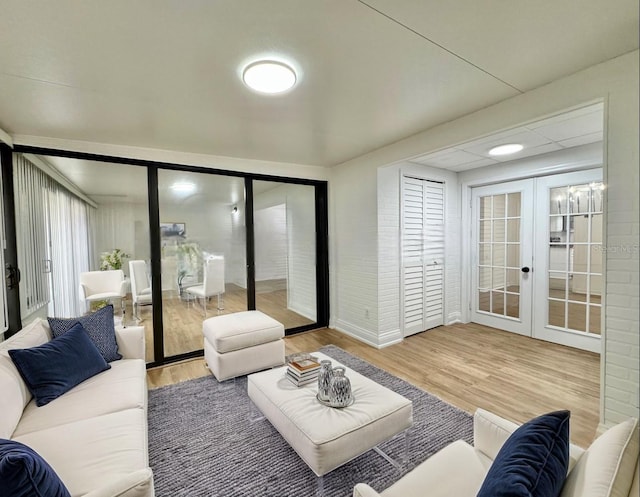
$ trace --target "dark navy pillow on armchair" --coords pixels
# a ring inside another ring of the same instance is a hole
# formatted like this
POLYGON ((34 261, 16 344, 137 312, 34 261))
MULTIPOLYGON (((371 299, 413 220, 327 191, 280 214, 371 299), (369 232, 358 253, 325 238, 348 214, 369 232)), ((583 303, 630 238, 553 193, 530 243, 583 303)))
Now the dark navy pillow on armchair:
POLYGON ((73 327, 76 323, 80 323, 85 329, 91 339, 107 362, 111 362, 122 358, 118 351, 115 333, 114 320, 114 306, 110 304, 92 313, 76 318, 63 318, 49 317, 48 320, 53 336, 57 338, 61 336, 73 327))
POLYGON ((25 349, 9 349, 8 353, 33 396, 38 407, 44 406, 85 380, 111 367, 104 359, 85 331, 81 324, 76 323, 70 330, 60 337, 39 346, 25 349))
POLYGON ((70 494, 58 476, 45 460, 29 447, 16 441, 0 439, 0 497, 32 497, 36 496, 57 497, 70 497, 70 494))
POLYGON ((557 497, 560 493, 568 471, 569 455, 569 411, 557 411, 537 417, 522 425, 514 431, 501 448, 487 474, 477 497, 557 497))

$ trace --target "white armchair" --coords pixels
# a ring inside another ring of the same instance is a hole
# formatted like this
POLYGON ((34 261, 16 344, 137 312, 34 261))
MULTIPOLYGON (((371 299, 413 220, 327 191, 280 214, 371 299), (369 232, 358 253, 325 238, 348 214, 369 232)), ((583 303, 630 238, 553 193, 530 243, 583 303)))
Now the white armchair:
POLYGON ((122 270, 109 270, 107 271, 92 271, 80 273, 80 285, 79 292, 80 300, 88 305, 92 302, 107 300, 111 302, 115 299, 119 299, 121 304, 121 312, 124 317, 124 299, 126 295, 128 283, 122 270))
POLYGON ((129 264, 131 284, 131 291, 133 306, 133 315, 137 322, 141 321, 139 314, 139 307, 152 305, 152 294, 145 261, 141 260, 131 260, 129 264))
POLYGON ((203 284, 194 286, 188 287, 183 291, 197 299, 200 298, 203 300, 203 309, 204 315, 206 318, 207 308, 206 306, 208 298, 217 295, 218 301, 217 309, 222 311, 223 307, 221 297, 225 290, 225 264, 223 256, 211 256, 204 262, 204 271, 203 284))
MULTIPOLYGON (((477 409, 474 416, 474 446, 460 440, 453 442, 411 470, 390 487, 379 493, 365 483, 356 484, 352 497, 457 497, 476 496, 489 470, 505 442, 519 425, 482 409, 477 409)), ((611 496, 638 497, 639 452, 638 439, 638 419, 630 418, 625 421, 606 430, 586 450, 570 443, 569 452, 569 472, 559 497, 578 497, 611 496)))

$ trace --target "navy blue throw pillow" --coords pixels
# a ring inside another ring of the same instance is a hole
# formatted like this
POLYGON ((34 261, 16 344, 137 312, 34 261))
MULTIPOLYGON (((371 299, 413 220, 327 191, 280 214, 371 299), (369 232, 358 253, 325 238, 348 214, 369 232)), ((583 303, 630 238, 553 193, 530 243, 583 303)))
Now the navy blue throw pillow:
POLYGON ((0 439, 0 497, 32 497, 36 496, 57 497, 70 497, 70 494, 58 476, 46 461, 31 448, 21 443, 12 440, 0 439))
POLYGON ((75 318, 63 318, 49 317, 48 320, 53 336, 57 338, 61 336, 69 330, 77 323, 80 323, 85 329, 91 339, 107 362, 111 362, 123 358, 118 352, 118 348, 115 335, 114 318, 114 310, 113 305, 108 305, 90 314, 75 318))
POLYGON ((477 497, 557 497, 560 493, 568 471, 569 455, 569 424, 570 412, 565 410, 550 413, 537 417, 522 425, 509 437, 498 453, 485 478, 477 497))
POLYGON ((82 326, 78 322, 64 335, 42 345, 26 349, 12 349, 8 351, 9 355, 36 401, 37 406, 41 407, 54 400, 83 381, 111 367, 104 359, 82 326))

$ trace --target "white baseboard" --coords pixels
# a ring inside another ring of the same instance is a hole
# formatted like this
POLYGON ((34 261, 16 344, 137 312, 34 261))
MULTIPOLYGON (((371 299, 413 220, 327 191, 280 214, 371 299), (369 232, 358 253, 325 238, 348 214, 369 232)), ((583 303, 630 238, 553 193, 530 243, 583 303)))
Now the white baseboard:
POLYGON ((342 320, 336 320, 331 327, 343 333, 359 340, 375 348, 380 349, 403 341, 403 337, 400 330, 396 329, 384 332, 378 335, 374 332, 352 324, 342 320))
POLYGON ((449 315, 446 322, 447 325, 450 325, 463 322, 462 321, 462 316, 460 312, 453 312, 449 314, 449 315))
POLYGON ((402 342, 404 338, 399 328, 396 329, 380 333, 378 340, 378 348, 382 348, 402 342))
POLYGON ((338 319, 334 323, 332 327, 338 331, 357 339, 378 349, 377 336, 374 332, 338 319))

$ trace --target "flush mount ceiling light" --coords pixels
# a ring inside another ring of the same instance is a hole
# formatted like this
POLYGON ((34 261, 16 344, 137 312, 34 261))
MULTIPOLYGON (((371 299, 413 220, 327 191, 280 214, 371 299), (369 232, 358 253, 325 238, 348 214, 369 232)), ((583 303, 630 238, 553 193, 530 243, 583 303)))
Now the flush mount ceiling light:
POLYGON ((190 193, 194 191, 195 191, 195 184, 187 182, 179 182, 172 184, 170 187, 172 191, 183 193, 190 193))
POLYGON ((266 60, 255 62, 247 66, 244 70, 242 76, 244 83, 250 88, 260 93, 275 94, 284 92, 292 88, 295 84, 297 79, 295 71, 289 66, 283 63, 275 61, 266 60))
POLYGON ((498 156, 507 155, 519 152, 524 148, 522 144, 506 144, 494 147, 490 149, 488 153, 493 156, 498 156))

